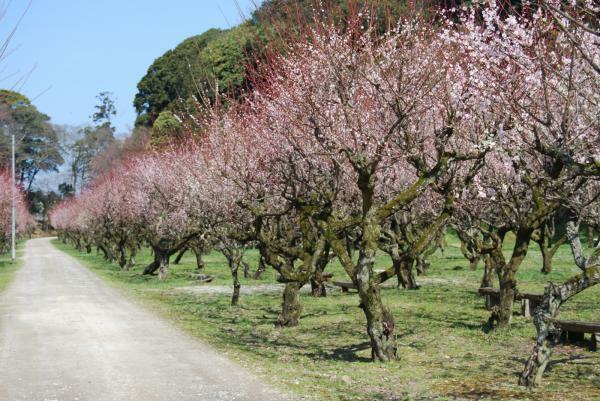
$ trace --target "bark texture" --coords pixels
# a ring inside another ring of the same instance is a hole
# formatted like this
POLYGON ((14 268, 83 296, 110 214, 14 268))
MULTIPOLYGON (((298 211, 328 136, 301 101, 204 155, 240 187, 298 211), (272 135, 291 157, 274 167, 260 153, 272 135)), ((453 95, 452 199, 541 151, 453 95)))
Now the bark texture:
POLYGON ((283 294, 282 310, 276 321, 276 326, 283 327, 293 327, 298 325, 300 317, 302 311, 302 307, 299 298, 299 291, 302 286, 302 283, 296 282, 287 282, 283 294))
POLYGON ((585 257, 579 236, 579 224, 571 220, 567 224, 567 238, 570 244, 575 263, 584 272, 559 285, 549 284, 546 288, 542 305, 535 311, 534 322, 537 332, 536 343, 519 379, 519 384, 524 386, 531 387, 541 384, 542 377, 550 359, 555 346, 560 341, 561 330, 554 322, 560 311, 560 307, 573 296, 588 288, 600 283, 600 249, 596 249, 590 257, 585 257))
POLYGON ((599 283, 600 281, 600 267, 592 267, 587 269, 584 273, 574 277, 560 285, 549 284, 545 290, 544 300, 541 306, 535 311, 534 318, 534 322, 537 332, 537 336, 536 343, 520 377, 519 384, 524 386, 531 387, 541 384, 542 377, 545 370, 552 355, 554 347, 560 342, 561 334, 561 330, 554 322, 559 313, 561 306, 570 298, 584 290, 599 283))

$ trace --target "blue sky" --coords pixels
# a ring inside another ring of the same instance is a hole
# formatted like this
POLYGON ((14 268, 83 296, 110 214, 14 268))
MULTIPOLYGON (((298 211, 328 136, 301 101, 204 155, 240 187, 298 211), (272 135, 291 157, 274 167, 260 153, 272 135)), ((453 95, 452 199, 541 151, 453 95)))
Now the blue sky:
MULTIPOLYGON (((242 13, 248 16, 257 0, 33 0, 10 45, 10 54, 0 62, 0 87, 14 89, 15 82, 36 67, 20 91, 33 100, 38 109, 52 117, 52 122, 57 124, 80 125, 89 122, 96 101, 95 96, 103 90, 115 94, 118 114, 114 121, 119 133, 123 133, 133 126, 135 114, 132 104, 137 84, 154 60, 186 38, 203 32, 213 27, 228 28, 242 22, 242 13)), ((0 1, 0 7, 7 10, 0 22, 0 37, 5 38, 27 6, 28 0, 0 1)))

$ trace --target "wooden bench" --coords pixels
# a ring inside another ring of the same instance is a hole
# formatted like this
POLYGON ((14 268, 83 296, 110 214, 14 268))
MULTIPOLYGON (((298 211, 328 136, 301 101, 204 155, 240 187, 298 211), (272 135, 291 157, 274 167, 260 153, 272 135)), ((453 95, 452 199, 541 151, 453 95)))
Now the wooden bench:
POLYGON ((566 343, 573 343, 580 342, 585 340, 585 334, 591 334, 589 345, 589 349, 592 351, 597 351, 597 345, 600 340, 600 323, 594 322, 575 321, 569 320, 554 320, 554 322, 562 331, 561 340, 566 343))
POLYGON ((333 273, 323 273, 322 276, 324 282, 329 282, 331 281, 333 277, 333 273))
MULTIPOLYGON (((515 296, 515 301, 521 301, 521 314, 526 317, 530 317, 537 306, 539 306, 543 300, 543 294, 525 293, 518 292, 515 296)), ((484 287, 478 290, 479 294, 485 297, 485 305, 486 309, 491 310, 495 306, 500 305, 500 290, 496 288, 484 287)))
POLYGON ((344 282, 332 281, 332 285, 336 286, 341 288, 343 293, 348 293, 350 289, 356 290, 358 288, 351 282, 344 282))
POLYGON ((192 273, 191 275, 190 273, 190 278, 198 281, 202 283, 209 283, 213 281, 214 280, 214 276, 207 275, 199 273, 192 273))

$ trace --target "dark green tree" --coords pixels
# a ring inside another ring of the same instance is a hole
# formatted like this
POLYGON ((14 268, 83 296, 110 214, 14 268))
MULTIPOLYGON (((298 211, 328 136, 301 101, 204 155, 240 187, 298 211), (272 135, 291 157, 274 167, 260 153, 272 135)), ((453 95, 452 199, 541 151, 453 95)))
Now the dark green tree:
POLYGON ((11 139, 10 134, 15 134, 16 142, 16 170, 18 178, 27 192, 30 192, 37 176, 40 172, 53 171, 58 171, 58 167, 64 162, 61 152, 60 142, 54 127, 49 123, 50 117, 38 111, 25 96, 13 91, 5 90, 0 90, 0 128, 3 132, 0 136, 0 165, 6 168, 10 165, 11 155, 11 139))
POLYGON ((163 55, 155 60, 137 86, 138 90, 134 100, 134 106, 138 114, 136 125, 151 127, 162 110, 176 110, 178 99, 188 99, 199 92, 197 86, 194 81, 193 76, 201 80, 205 74, 199 64, 199 53, 213 40, 223 34, 222 30, 212 29, 202 34, 186 39, 174 49, 168 51, 163 55))
POLYGON ((91 169, 92 161, 99 155, 108 149, 115 141, 114 133, 115 129, 111 124, 111 119, 117 112, 110 92, 101 92, 97 97, 99 103, 95 106, 96 112, 91 116, 94 126, 86 126, 79 130, 78 135, 79 138, 70 146, 71 158, 70 168, 72 180, 71 185, 74 191, 85 187, 93 177, 91 169))
POLYGON ((111 125, 111 120, 117 113, 114 100, 112 98, 112 93, 104 91, 99 93, 96 97, 99 102, 95 107, 96 111, 91 117, 93 122, 98 126, 106 124, 111 125))
POLYGON ((235 97, 243 93, 248 86, 246 66, 249 57, 255 49, 260 48, 256 43, 260 35, 255 26, 248 22, 229 30, 212 29, 200 35, 186 39, 174 49, 168 51, 162 56, 155 60, 139 83, 134 105, 138 114, 136 126, 152 127, 161 112, 166 110, 181 116, 197 112, 198 106, 214 102, 217 94, 227 94, 235 97))
POLYGON ((169 110, 164 110, 159 115, 152 127, 150 143, 152 147, 159 148, 169 142, 173 138, 180 138, 183 131, 183 127, 179 119, 169 110))

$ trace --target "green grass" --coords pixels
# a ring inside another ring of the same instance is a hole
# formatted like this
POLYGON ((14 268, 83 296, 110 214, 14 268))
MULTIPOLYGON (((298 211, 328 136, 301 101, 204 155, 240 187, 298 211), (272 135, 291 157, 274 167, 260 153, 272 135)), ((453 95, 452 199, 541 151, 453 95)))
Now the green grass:
MULTIPOLYGON (((57 241, 56 246, 83 261, 90 269, 195 335, 272 383, 290 392, 318 400, 443 400, 465 399, 600 400, 600 354, 575 346, 559 346, 555 351, 542 388, 527 391, 515 384, 534 343, 535 328, 529 319, 515 315, 510 331, 485 334, 482 327, 489 315, 476 291, 483 271, 471 271, 462 256, 455 238, 450 237, 445 256, 438 253, 431 258, 432 266, 428 276, 419 280, 425 285, 418 291, 383 288, 383 298, 395 315, 400 361, 387 364, 372 363, 364 317, 356 295, 331 290, 328 297, 319 299, 302 294, 303 314, 299 327, 283 329, 273 327, 281 302, 279 294, 256 293, 242 296, 239 307, 229 306, 229 295, 199 295, 180 288, 193 286, 230 285, 230 277, 224 258, 215 252, 206 257, 206 273, 216 276, 212 284, 196 284, 189 277, 194 270, 196 260, 187 254, 181 265, 173 266, 169 278, 162 283, 155 277, 142 277, 139 270, 124 272, 95 254, 83 254, 57 241)), ((547 276, 540 273, 540 253, 533 246, 518 275, 520 290, 540 292, 548 281, 560 282, 579 272, 572 262, 569 249, 566 245, 556 254, 553 273, 547 276)), ((580 294, 563 307, 561 318, 600 321, 600 311, 597 307, 600 294, 600 286, 580 294)), ((275 274, 268 270, 262 280, 242 280, 242 285, 275 283, 275 274)), ((338 263, 327 269, 333 273, 335 280, 348 280, 338 263)), ((386 268, 390 261, 380 255, 377 268, 386 268)), ((257 252, 248 251, 249 260, 254 267, 257 261, 257 252)), ((138 258, 141 265, 150 261, 150 254, 146 252, 138 258)))
POLYGON ((17 258, 16 263, 13 264, 11 261, 10 252, 4 254, 0 254, 0 292, 4 291, 13 278, 14 274, 21 265, 21 261, 20 257, 22 254, 22 243, 18 241, 17 246, 17 258))

